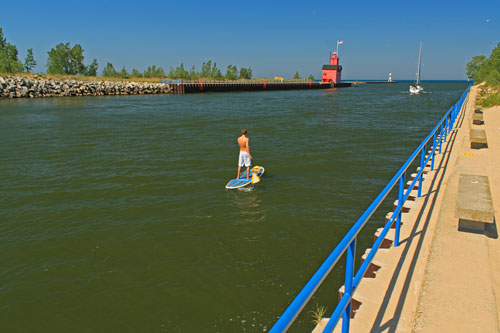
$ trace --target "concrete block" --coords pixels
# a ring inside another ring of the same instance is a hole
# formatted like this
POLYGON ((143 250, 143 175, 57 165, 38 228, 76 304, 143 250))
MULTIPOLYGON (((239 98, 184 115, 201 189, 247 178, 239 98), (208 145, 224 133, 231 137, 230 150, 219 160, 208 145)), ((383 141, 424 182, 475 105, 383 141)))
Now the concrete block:
MULTIPOLYGON (((387 223, 391 217, 393 213, 394 212, 390 212, 386 214, 385 219, 385 223, 387 223)), ((396 225, 396 216, 391 226, 392 229, 394 229, 396 225)), ((403 219, 401 219, 400 224, 401 225, 403 225, 403 219)))
POLYGON ((472 121, 474 125, 482 125, 484 123, 483 114, 481 113, 474 113, 472 117, 472 121))
MULTIPOLYGON (((424 167, 423 172, 424 175, 431 171, 430 167, 424 167)), ((418 172, 420 171, 420 167, 421 166, 417 167, 416 171, 418 172)))
MULTIPOLYGON (((381 243, 380 248, 388 249, 388 248, 392 247, 395 237, 395 229, 389 229, 387 233, 381 243)), ((374 244, 376 240, 377 240, 381 233, 383 229, 384 228, 378 228, 375 233, 374 236, 374 244)))
MULTIPOLYGON (((457 199, 456 203, 455 216, 462 220, 492 223, 494 222, 494 212, 488 177, 479 175, 461 174, 459 180, 457 199)), ((470 223, 464 221, 465 227, 470 227, 470 223)))
MULTIPOLYGON (((413 190, 418 190, 419 186, 419 181, 417 180, 414 185, 412 189, 413 190)), ((413 181, 411 180, 407 182, 404 187, 405 190, 409 188, 413 181)))
MULTIPOLYGON (((353 297, 352 296, 351 303, 351 314, 350 318, 353 319, 355 315, 355 314, 362 304, 363 303, 359 300, 353 297)), ((344 294, 345 286, 343 285, 338 289, 339 294, 338 299, 338 301, 339 303, 344 294)))
MULTIPOLYGON (((364 277, 375 278, 376 276, 377 271, 381 269, 382 265, 382 263, 377 260, 375 256, 372 260, 367 269, 364 275, 364 277)), ((372 248, 369 248, 365 250, 365 252, 361 258, 361 261, 360 266, 364 262, 368 255, 371 249, 372 248)))
POLYGON ((483 107, 478 105, 476 105, 474 109, 474 113, 479 114, 483 114, 483 107))
MULTIPOLYGON (((409 201, 407 199, 403 204, 403 206, 401 212, 404 213, 408 213, 410 211, 411 207, 411 205, 409 201)), ((393 210, 394 212, 399 203, 398 200, 395 200, 393 204, 393 210)))
POLYGON ((481 129, 470 129, 469 138, 471 144, 471 148, 479 149, 480 148, 487 147, 487 141, 486 134, 485 130, 481 129))

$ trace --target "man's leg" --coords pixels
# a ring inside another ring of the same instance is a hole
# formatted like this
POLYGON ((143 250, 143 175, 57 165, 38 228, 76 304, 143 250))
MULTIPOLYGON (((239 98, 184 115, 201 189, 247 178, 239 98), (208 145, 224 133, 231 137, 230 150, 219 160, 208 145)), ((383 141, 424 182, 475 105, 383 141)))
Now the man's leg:
POLYGON ((251 168, 247 167, 246 176, 247 181, 249 178, 249 169, 251 168))
POLYGON ((236 179, 239 179, 241 166, 239 164, 238 167, 237 175, 236 179))

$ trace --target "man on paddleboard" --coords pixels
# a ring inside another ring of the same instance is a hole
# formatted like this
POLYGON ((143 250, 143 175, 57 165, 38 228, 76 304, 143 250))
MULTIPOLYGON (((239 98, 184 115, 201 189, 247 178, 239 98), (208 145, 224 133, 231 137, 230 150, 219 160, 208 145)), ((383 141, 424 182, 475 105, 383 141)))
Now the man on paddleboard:
POLYGON ((246 129, 242 129, 241 131, 241 135, 237 140, 240 150, 239 159, 238 163, 237 180, 240 176, 240 170, 243 166, 247 168, 246 174, 246 178, 248 181, 249 177, 249 171, 251 164, 252 155, 250 154, 249 139, 246 135, 247 134, 247 130, 246 129))

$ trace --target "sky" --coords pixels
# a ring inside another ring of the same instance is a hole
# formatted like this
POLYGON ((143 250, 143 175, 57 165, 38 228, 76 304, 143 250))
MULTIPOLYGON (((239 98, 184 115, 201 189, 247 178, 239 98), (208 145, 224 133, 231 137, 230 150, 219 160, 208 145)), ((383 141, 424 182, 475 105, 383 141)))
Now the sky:
POLYGON ((37 62, 35 72, 46 72, 47 52, 61 42, 83 45, 86 65, 96 58, 99 62, 99 74, 108 61, 118 70, 124 66, 130 71, 133 67, 141 71, 154 64, 168 70, 183 63, 185 68, 195 67, 199 72, 202 63, 212 59, 224 74, 228 65, 252 68, 254 77, 292 77, 297 70, 302 78, 313 74, 317 79, 321 78, 321 67, 328 62, 330 52, 336 49, 337 40, 344 40, 339 50, 340 62, 343 67, 342 79, 386 79, 390 71, 394 80, 414 79, 417 69, 419 41, 423 42, 421 80, 465 80, 465 65, 474 55, 488 55, 500 41, 500 0, 466 1, 364 1, 293 1, 236 1, 127 1, 87 0, 83 2, 63 1, 17 1, 0 0, 0 24, 7 41, 17 46, 22 61, 28 48, 32 48, 37 62))

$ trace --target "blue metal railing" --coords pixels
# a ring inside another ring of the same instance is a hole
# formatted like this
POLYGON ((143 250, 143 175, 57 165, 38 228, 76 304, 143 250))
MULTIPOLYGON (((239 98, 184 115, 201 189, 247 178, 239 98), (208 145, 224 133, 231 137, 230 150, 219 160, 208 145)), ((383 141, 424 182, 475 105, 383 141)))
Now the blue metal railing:
POLYGON ((434 170, 434 159, 436 148, 441 155, 441 148, 443 141, 446 142, 447 136, 451 131, 454 123, 463 108, 464 102, 468 96, 469 86, 454 105, 448 111, 398 171, 355 223, 303 288, 270 330, 270 332, 282 332, 288 329, 347 249, 344 288, 344 294, 334 310, 323 332, 332 332, 342 315, 342 332, 349 332, 352 297, 366 271, 392 224, 396 221, 394 246, 399 246, 400 240, 400 231, 402 208, 410 193, 418 180, 418 197, 421 197, 422 182, 424 167, 431 161, 431 170, 434 170), (368 254, 356 273, 354 273, 354 262, 357 236, 368 221, 393 188, 399 182, 398 204, 368 254), (420 153, 420 167, 416 176, 406 190, 404 188, 405 178, 407 170, 420 153), (432 149, 426 157, 426 148, 432 142, 432 149))

